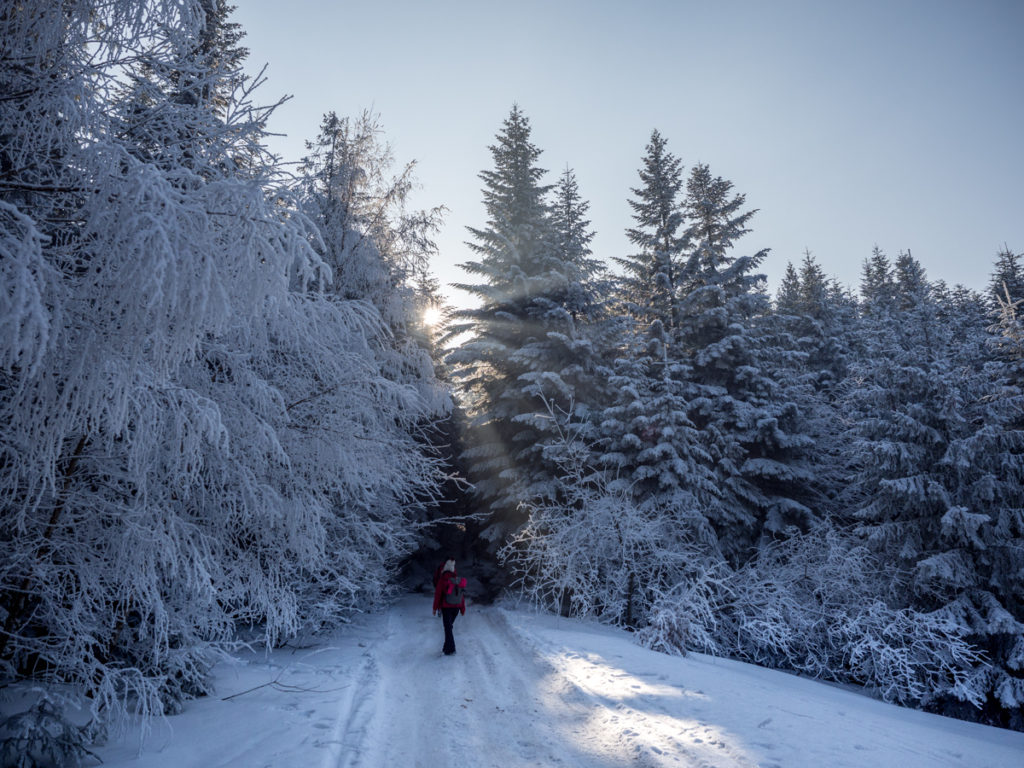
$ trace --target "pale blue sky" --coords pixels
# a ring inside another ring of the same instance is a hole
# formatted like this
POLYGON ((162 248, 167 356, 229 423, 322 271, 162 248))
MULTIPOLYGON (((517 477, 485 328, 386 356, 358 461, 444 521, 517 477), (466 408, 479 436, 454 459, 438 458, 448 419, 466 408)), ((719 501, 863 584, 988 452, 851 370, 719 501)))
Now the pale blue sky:
POLYGON ((1024 252, 1024 0, 862 0, 858 2, 743 1, 675 2, 386 0, 356 4, 319 0, 239 0, 235 18, 247 31, 250 71, 269 63, 263 102, 286 93, 295 97, 276 113, 269 128, 288 135, 270 144, 284 159, 298 160, 326 110, 353 116, 368 107, 379 113, 398 160, 418 160, 419 208, 442 203, 450 209, 434 271, 444 284, 466 279, 454 265, 469 259, 465 227, 484 223, 478 171, 492 166, 488 148, 514 101, 527 113, 551 179, 568 164, 575 169, 583 195, 591 201, 595 254, 608 260, 630 250, 623 231, 631 224, 628 200, 650 132, 657 127, 687 168, 704 161, 760 210, 739 247, 744 252, 772 248, 763 268, 774 291, 786 265, 809 247, 829 274, 857 287, 862 263, 876 243, 892 256, 909 247, 933 278, 984 288, 996 253, 1005 244, 1024 252))

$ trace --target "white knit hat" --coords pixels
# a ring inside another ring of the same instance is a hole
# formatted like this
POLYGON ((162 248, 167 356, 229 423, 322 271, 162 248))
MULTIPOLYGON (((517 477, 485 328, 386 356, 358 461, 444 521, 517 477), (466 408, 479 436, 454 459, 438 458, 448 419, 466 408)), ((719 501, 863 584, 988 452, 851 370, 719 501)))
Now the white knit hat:
POLYGON ((445 572, 449 572, 449 571, 454 573, 456 568, 454 559, 448 559, 444 564, 442 571, 445 572))

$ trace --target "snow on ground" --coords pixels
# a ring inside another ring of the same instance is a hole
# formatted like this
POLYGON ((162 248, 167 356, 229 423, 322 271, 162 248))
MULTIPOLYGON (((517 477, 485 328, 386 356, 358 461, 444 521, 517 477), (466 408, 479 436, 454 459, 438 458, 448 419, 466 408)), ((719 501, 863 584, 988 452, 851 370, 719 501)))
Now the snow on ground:
POLYGON ((607 766, 809 768, 1021 768, 1024 764, 1024 735, 891 706, 847 690, 742 663, 695 654, 683 658, 664 656, 636 646, 628 633, 594 624, 502 608, 472 606, 455 624, 457 655, 441 656, 442 622, 431 616, 429 596, 406 597, 384 614, 366 617, 326 646, 250 655, 218 668, 217 696, 190 703, 184 713, 155 724, 140 752, 137 735, 98 751, 106 767, 307 768, 511 768, 545 766, 600 768, 607 766))

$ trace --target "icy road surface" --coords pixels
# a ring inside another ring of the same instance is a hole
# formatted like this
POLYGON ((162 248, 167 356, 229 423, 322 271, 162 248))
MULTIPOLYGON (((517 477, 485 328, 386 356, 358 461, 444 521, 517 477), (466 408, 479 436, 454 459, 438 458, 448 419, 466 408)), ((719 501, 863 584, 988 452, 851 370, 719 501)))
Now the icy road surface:
POLYGON ((629 634, 605 627, 514 610, 473 607, 455 623, 458 654, 443 658, 441 620, 431 617, 429 596, 407 597, 386 613, 368 618, 327 646, 249 656, 218 670, 218 696, 191 703, 184 713, 156 725, 139 752, 136 736, 99 751, 106 766, 276 768, 512 768, 542 766, 601 768, 608 766, 810 768, 1021 768, 1024 764, 1024 735, 899 708, 832 686, 736 662, 694 654, 680 659, 637 648, 629 634))

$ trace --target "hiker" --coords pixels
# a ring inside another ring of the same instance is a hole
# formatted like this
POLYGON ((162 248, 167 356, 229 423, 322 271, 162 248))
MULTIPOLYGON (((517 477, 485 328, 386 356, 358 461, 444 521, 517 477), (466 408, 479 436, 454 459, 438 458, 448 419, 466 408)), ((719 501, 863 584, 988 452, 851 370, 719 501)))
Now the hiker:
POLYGON ((449 559, 443 565, 441 574, 436 586, 433 604, 433 612, 435 616, 440 609, 442 615, 445 637, 443 648, 444 655, 452 655, 456 653, 456 648, 453 634, 453 624, 458 614, 465 615, 465 603, 463 591, 466 582, 464 578, 458 578, 456 571, 455 559, 449 559))

